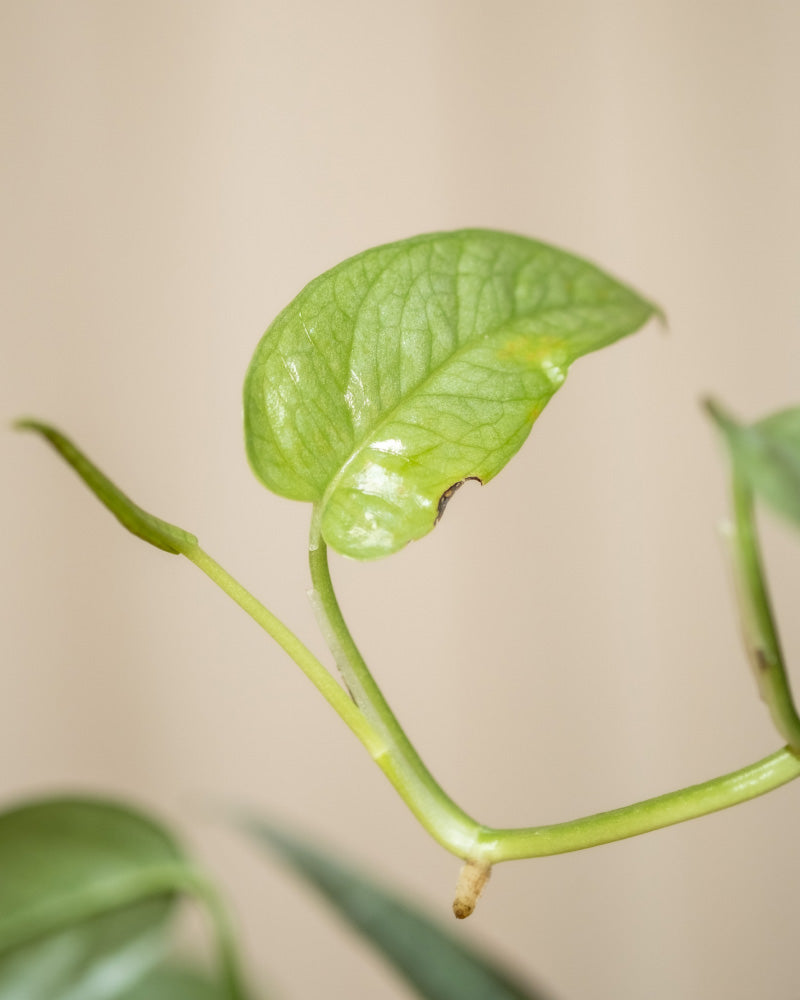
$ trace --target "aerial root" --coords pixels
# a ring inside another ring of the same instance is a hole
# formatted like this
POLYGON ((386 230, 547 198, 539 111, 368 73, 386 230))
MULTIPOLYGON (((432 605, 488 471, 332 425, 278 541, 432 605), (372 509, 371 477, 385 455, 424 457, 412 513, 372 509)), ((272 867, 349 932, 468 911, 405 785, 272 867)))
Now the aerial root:
POLYGON ((491 875, 491 864, 473 860, 468 860, 461 869, 456 889, 456 893, 453 905, 453 911, 457 919, 464 919, 472 914, 479 897, 491 875))

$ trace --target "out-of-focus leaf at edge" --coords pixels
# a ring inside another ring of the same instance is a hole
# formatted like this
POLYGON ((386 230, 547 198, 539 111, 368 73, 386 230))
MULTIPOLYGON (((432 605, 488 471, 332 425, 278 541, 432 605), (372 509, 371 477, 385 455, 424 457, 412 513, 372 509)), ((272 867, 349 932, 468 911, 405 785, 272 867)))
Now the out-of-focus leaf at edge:
POLYGON ((565 252, 523 237, 481 229, 426 235, 371 249, 346 261, 312 281, 272 323, 256 349, 245 380, 245 435, 249 461, 265 486, 286 497, 319 503, 322 535, 331 548, 360 559, 386 555, 430 531, 436 523, 440 499, 450 487, 470 476, 486 483, 498 473, 524 442, 536 417, 562 383, 573 360, 636 331, 657 311, 653 305, 591 264, 565 252))
POLYGON ((179 554, 197 545, 197 537, 145 511, 129 498, 113 483, 65 436, 52 426, 33 419, 24 419, 16 422, 14 426, 18 429, 35 431, 42 435, 77 473, 96 496, 130 532, 160 549, 175 554, 179 554))
POLYGON ((745 478, 753 492, 774 510, 800 527, 800 407, 783 410, 751 425, 741 425, 714 402, 708 402, 707 408, 726 439, 736 471, 745 478))
POLYGON ((156 969, 129 990, 125 991, 117 1000, 229 1000, 229 996, 220 985, 206 973, 189 967, 171 964, 156 969))
POLYGON ((78 922, 64 930, 44 937, 0 955, 0 1000, 118 1000, 119 995, 146 974, 163 957, 165 946, 163 901, 148 900, 119 910, 78 922))
POLYGON ((0 814, 0 1000, 110 1000, 147 973, 162 956, 169 919, 177 900, 174 893, 164 889, 163 873, 184 865, 182 854, 168 834, 143 816, 115 804, 81 799, 56 799, 29 803, 0 814))
POLYGON ((278 855, 281 860, 304 879, 332 904, 338 914, 365 938, 425 1000, 544 1000, 544 995, 519 981, 472 945, 463 943, 422 912, 360 872, 270 823, 253 821, 246 824, 246 830, 278 855))

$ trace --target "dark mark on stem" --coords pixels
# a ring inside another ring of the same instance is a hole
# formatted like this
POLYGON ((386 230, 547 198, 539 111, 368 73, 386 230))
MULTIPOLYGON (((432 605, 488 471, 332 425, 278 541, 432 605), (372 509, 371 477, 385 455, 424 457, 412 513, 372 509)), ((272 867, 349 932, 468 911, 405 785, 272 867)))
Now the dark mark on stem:
POLYGON ((754 650, 754 655, 756 666, 759 672, 764 673, 770 669, 770 662, 764 649, 760 647, 756 647, 754 650))

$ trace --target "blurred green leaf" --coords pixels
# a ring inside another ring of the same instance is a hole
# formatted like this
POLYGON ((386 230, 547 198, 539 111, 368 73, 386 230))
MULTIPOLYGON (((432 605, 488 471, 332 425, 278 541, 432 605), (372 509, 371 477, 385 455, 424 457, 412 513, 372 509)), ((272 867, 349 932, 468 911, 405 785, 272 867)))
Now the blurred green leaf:
POLYGON ((165 831, 140 814, 112 803, 75 799, 55 799, 29 803, 0 814, 0 1000, 111 1000, 149 971, 162 956, 167 928, 187 866, 180 849, 165 831))
POLYGON ((544 995, 515 977, 475 947, 446 931, 423 912, 355 869, 304 841, 268 823, 254 820, 246 825, 247 831, 265 845, 331 903, 339 915, 364 937, 422 997, 428 1000, 544 1000, 544 995))
POLYGON ((137 904, 93 918, 82 920, 66 928, 0 954, 0 1000, 114 1000, 161 959, 165 946, 163 929, 164 911, 161 901, 154 900, 137 904))
POLYGON ((170 964, 156 969, 133 987, 121 995, 117 1000, 230 1000, 229 994, 214 980, 207 973, 185 966, 170 964))
POLYGON ((245 435, 249 460, 258 478, 280 495, 320 504, 322 535, 331 548, 364 560, 390 553, 432 530, 455 486, 470 477, 486 483, 498 473, 522 445, 541 410, 563 382, 572 361, 637 330, 657 311, 654 306, 586 261, 528 238, 492 231, 468 230, 426 235, 371 249, 346 261, 311 282, 273 322, 256 349, 245 382, 245 435))
POLYGON ((34 431, 42 435, 77 473, 97 497, 130 532, 160 549, 175 554, 179 554, 197 545, 197 538, 184 530, 146 512, 132 501, 113 483, 66 437, 54 427, 33 419, 23 419, 14 423, 17 429, 34 431))
POLYGON ((752 425, 740 424, 717 404, 709 401, 707 408, 726 439, 734 467, 738 475, 744 478, 752 492, 779 514, 800 526, 800 407, 783 410, 752 425))

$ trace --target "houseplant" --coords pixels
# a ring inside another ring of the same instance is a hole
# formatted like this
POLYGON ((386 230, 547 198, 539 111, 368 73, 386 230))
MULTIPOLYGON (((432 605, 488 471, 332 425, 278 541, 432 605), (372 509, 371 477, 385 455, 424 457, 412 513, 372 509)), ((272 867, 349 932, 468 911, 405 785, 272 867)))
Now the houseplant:
MULTIPOLYGON (((467 230, 423 236, 369 250, 312 281, 274 321, 257 348, 245 382, 245 431, 249 459, 258 479, 278 494, 313 503, 309 547, 312 602, 344 687, 293 633, 200 547, 194 535, 145 512, 128 498, 59 431, 34 419, 19 420, 18 426, 44 435, 128 530, 166 552, 185 556, 233 599, 291 656, 372 756, 427 832, 464 862, 453 907, 458 918, 470 915, 494 863, 570 851, 618 840, 730 806, 766 792, 800 775, 800 730, 767 593, 754 524, 753 504, 756 494, 795 522, 800 522, 800 410, 786 411, 750 427, 740 425, 714 403, 708 407, 732 453, 733 525, 730 532, 745 637, 763 696, 788 747, 731 774, 613 811, 550 826, 495 830, 471 819, 437 784, 392 713, 346 626, 328 570, 327 546, 355 559, 385 557, 433 529, 456 490, 469 478, 488 483, 520 448, 534 422, 578 358, 631 334, 659 312, 654 305, 587 262, 544 244, 503 233, 467 230)), ((202 896, 214 918, 228 993, 243 996, 226 919, 210 884, 184 865, 170 839, 155 834, 157 861, 147 854, 147 904, 186 889, 202 896)), ((37 894, 27 925, 12 913, 0 946, 25 972, 30 958, 19 955, 34 937, 64 928, 56 916, 50 924, 36 924, 37 894)), ((43 804, 12 812, 12 826, 39 822, 48 838, 62 812, 83 808, 71 802, 43 804)), ((136 938, 167 918, 163 907, 135 921, 136 938)), ((10 832, 7 865, 14 867, 13 852, 36 837, 10 832)), ((291 853, 280 832, 261 832, 291 853)), ((20 897, 32 882, 20 865, 20 897)), ((94 866, 84 859, 81 870, 91 876, 94 866)), ((52 842, 46 854, 55 857, 60 849, 52 842)), ((142 904, 136 892, 124 905, 142 904)))

